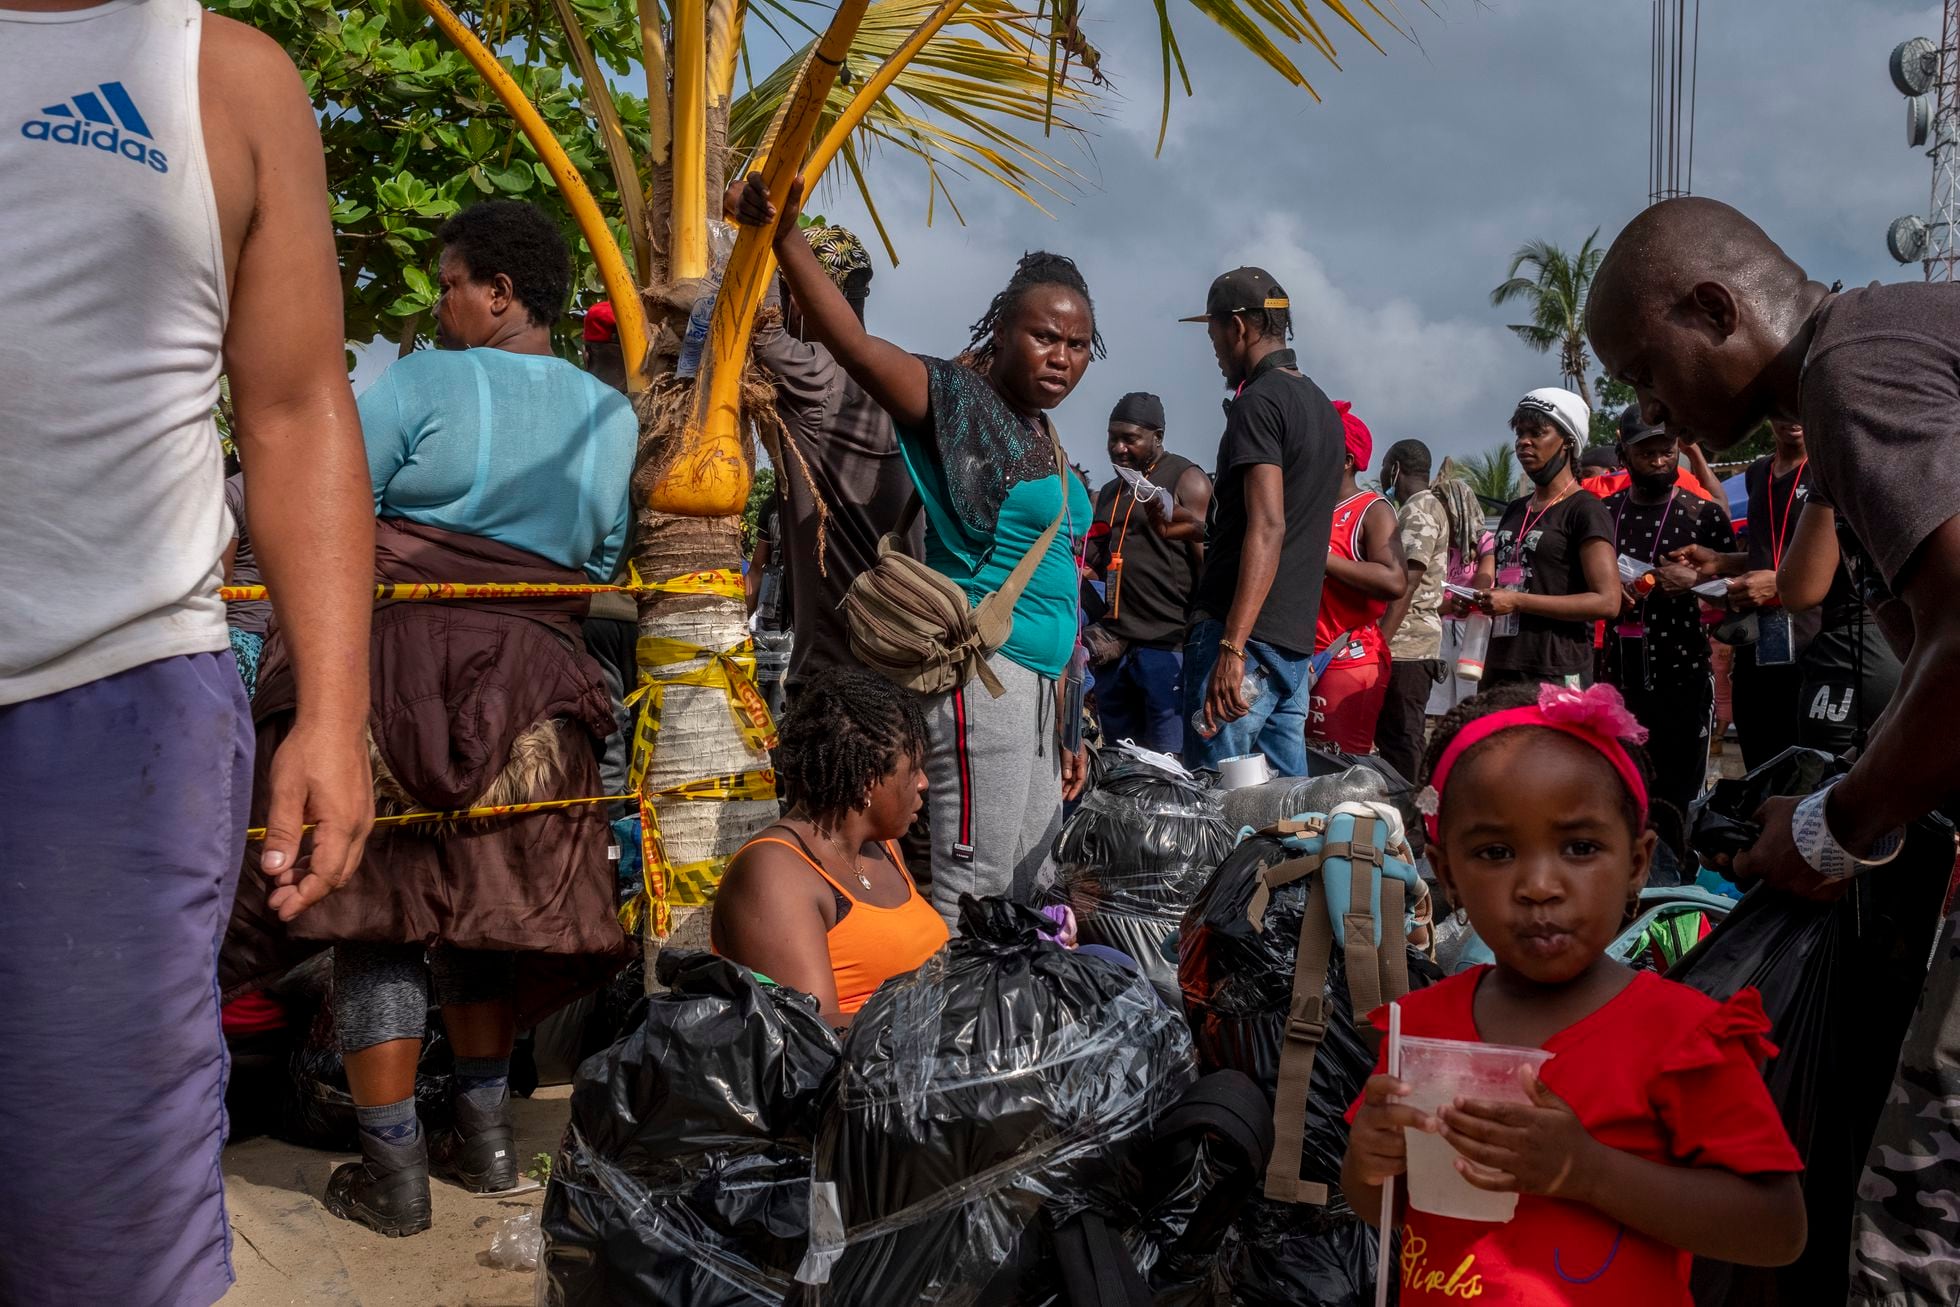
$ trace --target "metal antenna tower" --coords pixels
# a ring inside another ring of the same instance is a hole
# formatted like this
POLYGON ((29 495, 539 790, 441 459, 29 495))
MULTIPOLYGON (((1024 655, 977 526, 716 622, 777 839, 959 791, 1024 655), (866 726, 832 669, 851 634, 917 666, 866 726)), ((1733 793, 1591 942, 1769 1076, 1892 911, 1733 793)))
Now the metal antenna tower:
POLYGON ((1899 263, 1921 262, 1928 282, 1953 282, 1960 259, 1960 0, 1945 0, 1941 40, 1937 48, 1925 37, 1912 38, 1895 49, 1889 62, 1893 85, 1908 98, 1908 144, 1916 148, 1930 144, 1927 153, 1932 162, 1931 195, 1926 218, 1911 215, 1895 220, 1887 234, 1888 249, 1899 263))
POLYGON ((1692 193, 1694 130, 1698 68, 1700 0, 1652 0, 1650 76, 1649 203, 1692 193))

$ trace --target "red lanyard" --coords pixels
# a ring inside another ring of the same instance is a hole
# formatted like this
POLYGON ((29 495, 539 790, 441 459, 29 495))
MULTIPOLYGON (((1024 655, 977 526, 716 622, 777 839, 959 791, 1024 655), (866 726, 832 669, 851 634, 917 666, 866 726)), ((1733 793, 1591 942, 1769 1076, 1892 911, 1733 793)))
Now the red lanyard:
MULTIPOLYGON (((1648 552, 1650 556, 1642 561, 1658 563, 1658 548, 1673 505, 1679 493, 1678 488, 1671 489, 1653 539, 1648 552)), ((1627 499, 1623 499, 1615 514, 1614 523, 1615 548, 1623 548, 1620 538, 1620 523, 1626 506, 1630 501, 1630 490, 1627 499)))
POLYGON ((1774 480, 1773 463, 1768 470, 1771 474, 1766 480, 1766 510, 1768 517, 1773 569, 1778 569, 1784 552, 1790 526, 1790 515, 1793 502, 1807 466, 1807 455, 1799 464, 1792 477, 1790 489, 1785 498, 1780 527, 1775 509, 1773 484, 1774 480))
POLYGON ((1569 489, 1539 511, 1535 519, 1530 511, 1528 499, 1523 514, 1523 521, 1514 542, 1512 553, 1513 564, 1520 562, 1532 525, 1537 522, 1542 522, 1544 516, 1575 491, 1569 489))

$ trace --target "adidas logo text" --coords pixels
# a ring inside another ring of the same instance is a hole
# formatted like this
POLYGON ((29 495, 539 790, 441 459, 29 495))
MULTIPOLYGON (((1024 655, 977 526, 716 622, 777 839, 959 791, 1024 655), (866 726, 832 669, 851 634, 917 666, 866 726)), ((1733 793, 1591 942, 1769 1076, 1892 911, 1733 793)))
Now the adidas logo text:
POLYGON ((152 132, 120 82, 108 82, 74 96, 69 102, 43 107, 39 116, 27 119, 20 128, 23 138, 51 143, 83 146, 114 154, 166 174, 169 169, 166 153, 148 143, 152 132))

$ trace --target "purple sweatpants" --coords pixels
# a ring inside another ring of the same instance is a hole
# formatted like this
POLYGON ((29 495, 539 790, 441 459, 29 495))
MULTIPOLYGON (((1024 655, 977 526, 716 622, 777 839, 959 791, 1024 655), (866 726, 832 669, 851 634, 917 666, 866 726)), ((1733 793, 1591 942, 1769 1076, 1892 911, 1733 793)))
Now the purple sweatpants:
POLYGON ((232 1281, 221 1172, 227 1058, 218 1015, 217 954, 235 890, 249 805, 253 739, 239 674, 229 652, 167 658, 72 690, 0 708, 0 1138, 7 1178, 0 1186, 0 1302, 209 1307, 232 1281))

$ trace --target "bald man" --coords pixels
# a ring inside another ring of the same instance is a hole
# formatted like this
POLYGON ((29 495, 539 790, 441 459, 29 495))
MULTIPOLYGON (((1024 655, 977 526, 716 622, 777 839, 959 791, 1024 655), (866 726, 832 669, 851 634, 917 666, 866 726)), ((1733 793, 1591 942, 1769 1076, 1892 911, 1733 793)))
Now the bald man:
MULTIPOLYGON (((1733 445, 1766 417, 1806 428, 1814 499, 1831 507, 1866 547, 1897 598, 1894 628, 1909 636, 1899 694, 1862 755, 1842 781, 1808 799, 1772 799, 1761 813, 1765 833, 1737 870, 1812 897, 1834 897, 1851 875, 1885 875, 1906 823, 1936 808, 1960 812, 1960 751, 1953 748, 1953 708, 1960 691, 1960 441, 1960 286, 1917 282, 1836 293, 1810 278, 1765 233, 1733 208, 1701 197, 1657 204, 1634 219, 1616 240, 1595 278, 1588 313, 1589 335, 1606 372, 1636 389, 1644 418, 1712 449, 1733 445)), ((1944 929, 1858 1193, 1850 1302, 1894 1306, 1960 1302, 1960 1130, 1953 1125, 1960 1090, 1960 918, 1944 929)))

